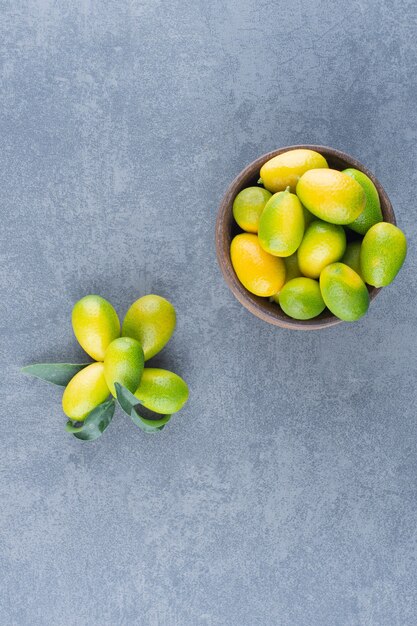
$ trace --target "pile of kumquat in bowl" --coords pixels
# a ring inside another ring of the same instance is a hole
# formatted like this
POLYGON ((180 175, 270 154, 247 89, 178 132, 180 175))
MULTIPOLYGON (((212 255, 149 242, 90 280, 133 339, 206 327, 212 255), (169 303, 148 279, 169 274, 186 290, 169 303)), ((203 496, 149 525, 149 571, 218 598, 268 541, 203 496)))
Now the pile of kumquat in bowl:
MULTIPOLYGON (((268 158, 248 174, 245 169, 233 184, 241 188, 232 196, 226 194, 218 218, 217 246, 220 265, 224 265, 223 250, 227 208, 231 211, 234 224, 229 224, 229 259, 235 277, 248 293, 257 298, 251 302, 259 305, 259 298, 268 302, 267 312, 276 307, 288 327, 294 319, 298 324, 311 320, 333 317, 335 321, 357 321, 367 312, 371 295, 394 280, 406 257, 407 246, 405 234, 396 226, 391 205, 381 185, 363 166, 348 156, 328 148, 294 147, 268 158)), ((230 286, 230 272, 221 267, 230 286)))

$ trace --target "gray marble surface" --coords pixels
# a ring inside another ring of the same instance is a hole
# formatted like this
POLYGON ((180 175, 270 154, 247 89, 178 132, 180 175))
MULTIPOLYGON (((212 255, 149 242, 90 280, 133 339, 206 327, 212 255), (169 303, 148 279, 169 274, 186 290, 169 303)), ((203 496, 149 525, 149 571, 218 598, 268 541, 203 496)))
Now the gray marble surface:
POLYGON ((1 331, 1 393, 2 421, 0 542, 1 572, 0 623, 6 626, 201 626, 414 626, 417 622, 417 400, 416 219, 416 4, 410 0, 390 2, 329 0, 283 2, 236 0, 5 0, 0 3, 1 77, 0 81, 1 331), (253 158, 277 147, 296 143, 322 143, 347 151, 373 170, 386 188, 410 245, 408 260, 396 282, 381 293, 364 320, 315 333, 276 330, 250 315, 232 296, 221 277, 214 253, 214 226, 218 204, 230 180, 253 158), (176 335, 155 361, 180 373, 192 389, 188 405, 158 437, 146 436, 119 413, 105 435, 95 443, 83 443, 65 433, 59 389, 19 375, 19 366, 38 360, 78 360, 83 357, 70 328, 72 303, 90 291, 112 300, 121 316, 141 294, 156 292, 172 300, 179 314, 176 335))

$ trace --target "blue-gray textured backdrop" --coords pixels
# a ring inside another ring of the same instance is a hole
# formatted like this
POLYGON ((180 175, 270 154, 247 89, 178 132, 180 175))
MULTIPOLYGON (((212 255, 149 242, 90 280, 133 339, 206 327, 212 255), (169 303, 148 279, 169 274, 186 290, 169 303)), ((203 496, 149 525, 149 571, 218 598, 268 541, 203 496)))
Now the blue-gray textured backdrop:
POLYGON ((1 465, 1 577, 0 622, 6 626, 200 626, 414 626, 417 622, 417 586, 416 253, 416 4, 412 0, 372 1, 126 0, 3 0, 0 4, 1 53, 0 122, 2 444, 1 465), (218 204, 230 180, 252 159, 276 147, 295 143, 322 143, 350 152, 376 173, 392 199, 400 226, 407 232, 410 252, 405 267, 394 284, 381 292, 365 319, 314 334, 278 330, 253 317, 235 301, 222 279, 215 260, 214 227, 218 204), (111 299, 122 316, 135 298, 154 291, 172 300, 179 314, 176 335, 155 361, 180 373, 192 389, 188 405, 159 436, 146 436, 119 413, 103 438, 85 444, 65 433, 59 389, 19 375, 19 366, 38 360, 80 360, 82 354, 73 337, 69 318, 74 301, 90 291, 111 299))

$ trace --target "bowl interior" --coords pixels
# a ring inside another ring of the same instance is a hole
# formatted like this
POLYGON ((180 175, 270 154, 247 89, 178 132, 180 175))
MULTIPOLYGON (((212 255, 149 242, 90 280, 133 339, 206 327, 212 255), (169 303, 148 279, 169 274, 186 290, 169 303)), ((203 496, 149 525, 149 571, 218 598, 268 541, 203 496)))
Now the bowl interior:
MULTIPOLYGON (((230 243, 234 236, 242 231, 235 222, 232 211, 234 198, 243 188, 257 184, 260 169, 263 164, 272 157, 292 149, 301 148, 311 149, 321 153, 326 159, 330 168, 342 170, 351 166, 363 172, 374 182, 379 194, 384 221, 396 224, 395 217, 389 198, 380 183, 371 172, 355 159, 344 153, 329 147, 312 145, 297 145, 280 148, 257 159, 246 167, 234 180, 229 187, 220 205, 216 226, 216 246, 218 261, 224 277, 229 287, 237 299, 251 312, 268 323, 287 328, 303 330, 313 330, 338 324, 342 321, 337 318, 327 309, 319 316, 310 320, 301 321, 295 320, 286 315, 276 303, 271 302, 267 299, 256 296, 245 289, 238 279, 232 267, 230 256, 230 243)), ((375 298, 380 289, 373 287, 368 287, 371 300, 375 298)))

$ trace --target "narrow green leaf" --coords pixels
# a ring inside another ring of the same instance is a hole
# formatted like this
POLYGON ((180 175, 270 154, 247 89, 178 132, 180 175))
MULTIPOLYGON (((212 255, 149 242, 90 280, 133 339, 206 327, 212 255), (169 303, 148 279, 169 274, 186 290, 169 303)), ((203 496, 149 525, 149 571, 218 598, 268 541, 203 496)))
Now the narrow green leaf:
POLYGON ((117 398, 119 404, 125 413, 130 416, 133 407, 139 404, 139 400, 126 388, 122 385, 116 381, 115 386, 117 398))
POLYGON ((125 413, 129 415, 135 425, 142 429, 144 432, 151 433, 155 433, 162 430, 171 417, 171 415, 161 415, 148 410, 144 407, 140 406, 140 401, 132 393, 119 383, 115 383, 115 386, 117 397, 119 404, 125 413), (151 417, 145 417, 140 414, 144 412, 151 417))
POLYGON ((33 376, 59 386, 66 386, 68 383, 77 373, 90 364, 90 363, 77 364, 63 363, 41 363, 30 365, 21 368, 21 372, 24 374, 33 376))
POLYGON ((71 433, 75 433, 79 431, 80 431, 81 425, 77 426, 76 426, 69 420, 66 424, 65 428, 66 432, 71 433))
POLYGON ((75 426, 69 421, 66 426, 66 430, 74 435, 77 439, 87 440, 91 441, 96 439, 101 436, 110 423, 113 417, 115 409, 115 402, 113 398, 101 404, 91 411, 83 423, 79 426, 75 426))
POLYGON ((134 424, 141 428, 144 432, 149 433, 156 433, 162 430, 171 418, 171 415, 161 415, 154 413, 158 417, 154 419, 149 419, 144 417, 138 412, 143 410, 143 408, 133 407, 130 416, 134 424))

